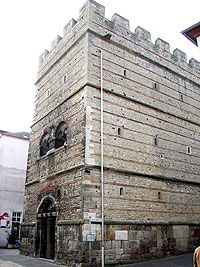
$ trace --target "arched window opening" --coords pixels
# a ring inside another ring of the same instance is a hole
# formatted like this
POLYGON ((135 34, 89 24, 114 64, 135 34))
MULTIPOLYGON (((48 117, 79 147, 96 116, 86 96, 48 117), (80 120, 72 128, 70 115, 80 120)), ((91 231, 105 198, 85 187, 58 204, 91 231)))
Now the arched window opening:
POLYGON ((63 122, 61 122, 57 128, 56 132, 55 141, 55 148, 58 148, 64 145, 64 144, 67 140, 67 127, 65 123, 63 122))
POLYGON ((55 209, 55 205, 53 201, 51 199, 47 198, 46 198, 41 205, 39 209, 39 212, 37 212, 41 214, 46 213, 54 212, 56 211, 55 209))
POLYGON ((43 209, 43 213, 55 212, 55 208, 54 203, 53 203, 50 201, 46 202, 48 203, 44 203, 46 204, 43 209))
POLYGON ((49 148, 49 137, 48 133, 45 133, 41 139, 40 144, 40 156, 43 156, 48 152, 49 148))
POLYGON ((162 198, 162 192, 158 192, 158 200, 161 200, 162 198))

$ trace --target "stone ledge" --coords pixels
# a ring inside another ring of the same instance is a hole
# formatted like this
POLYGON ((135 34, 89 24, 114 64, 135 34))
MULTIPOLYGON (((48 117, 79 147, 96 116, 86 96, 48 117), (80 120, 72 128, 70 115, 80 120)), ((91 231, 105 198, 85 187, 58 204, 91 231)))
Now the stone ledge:
POLYGON ((133 225, 131 224, 138 225, 200 225, 200 222, 190 222, 174 221, 175 222, 171 221, 167 222, 161 221, 157 221, 153 222, 149 221, 125 221, 105 220, 104 224, 117 225, 115 224, 122 225, 133 225))
POLYGON ((36 222, 29 222, 27 223, 23 223, 20 225, 25 226, 35 226, 36 224, 36 222))
POLYGON ((33 184, 41 182, 40 181, 40 179, 36 179, 36 180, 31 181, 25 184, 25 187, 29 186, 33 184))
MULTIPOLYGON (((162 180, 171 181, 177 183, 189 184, 196 185, 200 185, 200 182, 196 181, 188 180, 180 179, 182 178, 170 177, 164 176, 152 174, 148 174, 137 172, 131 170, 121 169, 117 168, 109 167, 104 166, 104 170, 107 171, 112 171, 118 173, 130 174, 132 175, 146 177, 150 179, 162 180)), ((86 167, 91 168, 101 169, 100 168, 101 166, 99 165, 86 165, 86 167)))
POLYGON ((78 219, 80 220, 59 220, 57 223, 57 225, 75 225, 84 224, 84 220, 82 219, 78 219))

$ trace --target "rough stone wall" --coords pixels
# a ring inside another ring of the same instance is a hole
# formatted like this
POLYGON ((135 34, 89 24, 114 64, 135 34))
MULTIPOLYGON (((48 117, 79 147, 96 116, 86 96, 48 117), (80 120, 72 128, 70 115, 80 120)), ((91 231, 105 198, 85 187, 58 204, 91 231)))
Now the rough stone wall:
MULTIPOLYGON (((188 251, 188 244, 190 239, 189 232, 189 225, 174 225, 176 226, 168 225, 134 224, 120 225, 116 223, 115 225, 106 225, 106 231, 107 235, 112 235, 113 239, 106 241, 105 246, 106 248, 105 257, 107 264, 112 263, 114 258, 115 263, 126 263, 135 262, 151 258, 159 258, 165 256, 173 255, 181 253, 188 251)), ((190 253, 193 248, 191 248, 190 253)))
POLYGON ((84 109, 85 111, 84 102, 84 92, 83 90, 78 94, 74 95, 62 104, 54 108, 51 112, 32 127, 31 139, 29 151, 29 155, 27 177, 27 183, 29 183, 39 179, 46 179, 47 177, 70 168, 72 168, 78 165, 83 164, 84 156, 84 144, 85 126, 84 109), (43 135, 46 131, 50 131, 54 135, 57 127, 62 120, 66 123, 67 129, 67 146, 54 150, 49 151, 48 155, 40 157, 40 141, 43 135))
POLYGON ((37 123, 45 116, 59 105, 61 105, 68 98, 84 86, 87 80, 87 42, 86 33, 84 33, 85 29, 86 19, 82 18, 71 28, 65 34, 63 39, 59 40, 59 43, 55 46, 52 49, 46 56, 41 63, 39 67, 38 78, 36 85, 37 87, 35 101, 35 105, 34 122, 37 123))
MULTIPOLYGON (((198 222, 200 214, 199 212, 200 190, 198 185, 186 184, 183 182, 171 181, 163 179, 158 179, 154 177, 145 177, 134 174, 114 171, 109 170, 105 170, 104 174, 105 206, 105 220, 137 221, 168 222, 182 222, 189 223, 198 222)), ((100 173, 98 169, 91 169, 89 174, 87 174, 87 178, 91 180, 91 185, 87 187, 87 191, 84 192, 91 197, 85 205, 85 212, 94 213, 96 218, 100 217, 100 211, 101 203, 99 182, 100 184, 100 173)))
MULTIPOLYGON (((198 144, 199 126, 190 122, 164 112, 159 111, 148 106, 136 103, 125 97, 119 96, 110 92, 104 92, 104 153, 105 157, 104 161, 105 167, 124 170, 146 175, 154 175, 158 177, 173 179, 179 179, 189 181, 198 181, 200 161, 198 144), (188 146, 191 150, 191 153, 188 153, 188 146)), ((96 165, 100 165, 100 116, 99 103, 100 99, 99 90, 91 88, 90 93, 91 99, 95 99, 96 103, 91 103, 92 123, 91 121, 90 141, 94 147, 90 158, 94 159, 96 165)))
POLYGON ((34 250, 35 252, 34 245, 34 239, 35 227, 35 223, 31 223, 27 224, 22 224, 21 232, 20 237, 21 242, 20 245, 20 249, 23 254, 23 255, 34 256, 34 250))
POLYGON ((63 219, 71 220, 75 220, 80 219, 81 215, 81 206, 82 194, 81 190, 82 170, 77 170, 75 169, 60 175, 57 175, 46 180, 40 183, 36 183, 26 187, 25 208, 25 216, 24 221, 25 223, 32 222, 36 222, 37 214, 38 213, 37 209, 41 202, 45 196, 52 196, 55 200, 56 204, 57 220, 65 220, 63 219), (59 189, 59 194, 57 193, 59 189))
POLYGON ((83 248, 82 237, 81 227, 79 224, 75 225, 71 224, 65 224, 61 225, 59 224, 57 228, 57 256, 57 260, 62 264, 68 264, 68 266, 72 266, 76 264, 78 262, 84 262, 83 257, 84 259, 82 252, 83 248))
MULTIPOLYGON (((87 194, 91 197, 85 206, 84 218, 100 218, 101 199, 100 195, 100 118, 100 49, 103 54, 104 121, 104 189, 105 197, 104 201, 106 229, 105 238, 105 260, 107 264, 131 262, 147 258, 158 257, 192 251, 197 246, 198 230, 199 215, 199 174, 200 170, 199 145, 199 115, 200 63, 193 59, 187 62, 185 53, 176 48, 171 55, 169 44, 159 38, 152 44, 150 33, 140 27, 136 28, 134 33, 129 30, 129 21, 115 14, 110 21, 105 18, 105 12, 103 7, 91 1, 88 40, 89 57, 88 68, 88 79, 89 85, 87 93, 88 97, 86 119, 88 150, 87 162, 90 172, 83 178, 88 182, 87 194), (195 222, 198 226, 191 226, 195 222)), ((93 224, 92 229, 96 234, 96 240, 93 245, 94 260, 97 260, 100 251, 101 233, 100 224, 93 224)), ((83 227, 83 235, 87 232, 88 226, 86 223, 83 227)))

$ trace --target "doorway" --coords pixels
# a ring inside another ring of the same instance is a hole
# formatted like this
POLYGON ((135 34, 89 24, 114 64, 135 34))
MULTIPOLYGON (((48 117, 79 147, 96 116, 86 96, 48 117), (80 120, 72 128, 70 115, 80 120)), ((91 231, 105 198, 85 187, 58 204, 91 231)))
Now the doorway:
POLYGON ((47 198, 49 199, 45 199, 40 207, 38 214, 37 223, 37 230, 35 238, 35 254, 36 256, 40 256, 42 258, 50 259, 54 259, 55 255, 55 231, 56 217, 55 206, 51 199, 47 198))

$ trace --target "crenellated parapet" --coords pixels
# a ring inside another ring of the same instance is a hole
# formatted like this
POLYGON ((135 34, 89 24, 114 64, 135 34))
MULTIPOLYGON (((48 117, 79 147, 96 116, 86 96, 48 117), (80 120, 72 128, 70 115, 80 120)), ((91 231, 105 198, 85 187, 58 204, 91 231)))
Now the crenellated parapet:
POLYGON ((128 30, 130 29, 129 20, 126 19, 119 15, 115 13, 112 17, 111 20, 114 24, 118 25, 118 26, 128 30))
POLYGON ((171 53, 169 44, 159 38, 152 44, 150 32, 138 26, 134 32, 130 31, 129 20, 115 13, 110 20, 105 18, 105 7, 98 3, 92 0, 88 0, 80 10, 78 20, 71 19, 64 28, 63 33, 63 37, 57 36, 51 45, 50 50, 51 51, 45 50, 44 53, 40 56, 39 65, 38 79, 67 51, 85 32, 90 31, 104 37, 108 34, 110 35, 110 40, 128 49, 131 49, 135 53, 165 66, 173 71, 180 72, 182 76, 184 76, 189 79, 196 79, 190 77, 192 72, 196 78, 198 78, 200 69, 200 63, 194 59, 187 61, 187 57, 185 53, 177 48, 171 53))
POLYGON ((72 18, 66 25, 63 30, 63 35, 69 34, 68 33, 74 26, 77 22, 76 20, 72 18))

